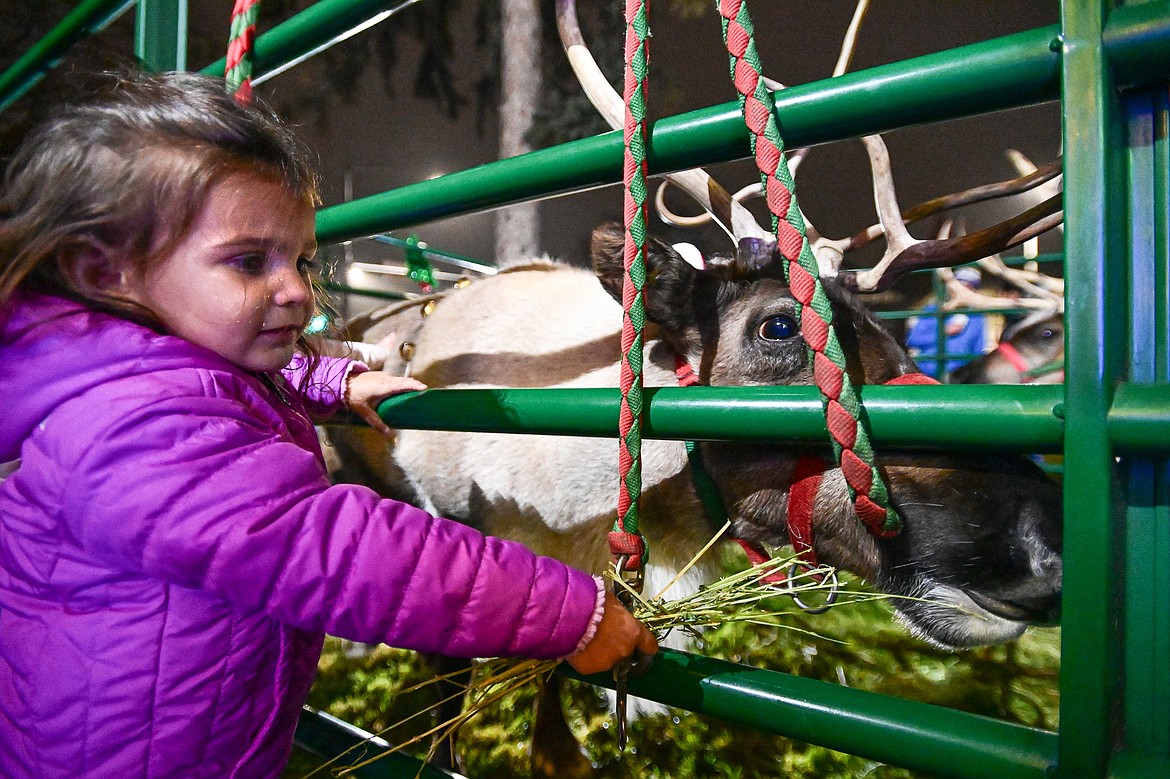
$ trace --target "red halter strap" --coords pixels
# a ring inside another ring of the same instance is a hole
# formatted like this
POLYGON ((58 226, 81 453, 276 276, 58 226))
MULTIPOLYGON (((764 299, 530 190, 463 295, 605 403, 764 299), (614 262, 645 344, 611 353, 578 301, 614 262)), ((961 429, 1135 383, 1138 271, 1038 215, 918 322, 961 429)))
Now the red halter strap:
POLYGON ((995 350, 1003 356, 1012 366, 1016 370, 1021 373, 1025 373, 1029 370, 1029 366, 1017 349, 1010 343, 1005 341, 1000 343, 995 350))
POLYGON ((912 372, 901 375, 887 381, 883 383, 888 386, 907 385, 936 385, 941 382, 925 374, 918 372, 912 372))
POLYGON ((797 460, 787 500, 787 529, 790 542, 797 556, 810 567, 814 567, 818 564, 813 545, 813 515, 816 499, 824 472, 830 466, 826 460, 813 456, 804 456, 797 460))
MULTIPOLYGON (((812 568, 818 565, 813 545, 813 514, 816 499, 824 473, 829 467, 829 462, 817 456, 803 456, 798 459, 794 468, 793 479, 789 490, 786 515, 789 540, 800 563, 812 568)), ((679 385, 685 387, 699 385, 699 379, 690 364, 683 356, 675 354, 675 373, 679 385)), ((734 538, 754 567, 769 562, 770 557, 761 545, 741 538, 734 538)), ((895 377, 887 381, 886 386, 940 384, 937 380, 919 372, 912 372, 895 377)), ((782 586, 786 580, 785 573, 777 571, 763 578, 766 583, 782 586)))
POLYGON ((687 387, 699 384, 699 379, 689 362, 683 356, 675 354, 675 372, 677 381, 680 387, 687 387))
MULTIPOLYGON (((830 464, 820 457, 806 456, 798 459, 787 499, 787 532, 796 557, 804 565, 810 568, 817 568, 818 562, 812 544, 812 520, 815 501, 824 472, 830 464)), ((761 545, 739 538, 735 539, 753 566, 759 566, 770 561, 770 556, 761 545)), ((766 583, 779 586, 785 584, 787 577, 782 571, 776 571, 762 578, 766 583)))
MULTIPOLYGON (((811 568, 818 565, 813 545, 813 514, 816 498, 824 472, 830 467, 827 461, 815 456, 804 456, 797 460, 787 502, 787 528, 790 541, 797 556, 811 568)), ((885 385, 916 385, 939 384, 938 380, 919 372, 912 372, 895 377, 887 381, 885 385)))
POLYGON ((1008 342, 1001 342, 992 353, 999 353, 1012 367, 1019 375, 1020 384, 1034 383, 1038 378, 1056 373, 1060 373, 1060 380, 1063 381, 1064 375, 1062 368, 1063 362, 1058 360, 1043 364, 1034 368, 1030 367, 1016 348, 1008 342))

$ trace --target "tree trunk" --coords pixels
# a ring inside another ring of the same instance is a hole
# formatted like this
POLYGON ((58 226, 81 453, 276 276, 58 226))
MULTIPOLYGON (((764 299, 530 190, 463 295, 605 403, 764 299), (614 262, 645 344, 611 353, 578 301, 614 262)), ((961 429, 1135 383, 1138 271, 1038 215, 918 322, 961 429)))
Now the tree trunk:
MULTIPOLYGON (((532 150, 524 137, 531 127, 542 84, 540 14, 537 0, 501 0, 501 97, 499 158, 504 159, 532 150)), ((539 250, 538 204, 534 201, 500 209, 497 213, 496 228, 496 262, 504 264, 536 255, 539 250)))

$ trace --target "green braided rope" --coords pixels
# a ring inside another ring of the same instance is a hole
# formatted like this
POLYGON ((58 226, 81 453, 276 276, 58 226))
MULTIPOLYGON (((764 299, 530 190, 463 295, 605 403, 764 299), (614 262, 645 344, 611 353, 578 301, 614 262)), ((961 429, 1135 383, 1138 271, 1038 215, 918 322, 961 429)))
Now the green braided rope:
POLYGON ((642 387, 645 311, 643 291, 646 282, 645 249, 647 238, 647 202, 645 121, 646 117, 645 81, 648 71, 646 48, 649 32, 645 3, 640 0, 627 0, 625 48, 625 151, 623 165, 625 234, 624 243, 623 316, 620 388, 622 395, 619 422, 619 456, 620 486, 615 534, 638 535, 638 506, 641 489, 641 418, 644 403, 642 387))

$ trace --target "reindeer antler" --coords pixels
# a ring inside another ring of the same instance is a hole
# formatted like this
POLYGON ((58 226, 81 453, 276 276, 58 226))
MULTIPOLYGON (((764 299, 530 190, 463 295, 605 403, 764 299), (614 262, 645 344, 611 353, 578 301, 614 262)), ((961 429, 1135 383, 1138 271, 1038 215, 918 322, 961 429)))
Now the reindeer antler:
POLYGON ((1021 298, 1020 304, 1028 307, 1064 309, 1064 280, 1036 272, 1018 269, 1008 267, 997 254, 979 261, 980 267, 1021 291, 1025 297, 1021 298))
POLYGON ((879 262, 868 270, 849 272, 843 279, 846 286, 863 293, 884 291, 905 273, 916 269, 948 267, 981 259, 1025 242, 1062 223, 1062 195, 1058 193, 1016 216, 972 234, 931 240, 915 240, 908 232, 906 225, 930 215, 961 206, 1021 193, 1053 181, 1060 176, 1062 164, 1060 157, 1041 168, 1014 179, 976 187, 930 200, 903 212, 899 210, 888 149, 879 135, 863 136, 871 167, 878 223, 848 239, 832 240, 820 237, 813 244, 822 269, 831 264, 836 269, 847 252, 866 245, 882 235, 886 236, 887 248, 879 262))
POLYGON ((1062 196, 1056 195, 1023 212, 977 232, 948 239, 916 241, 893 254, 889 252, 874 268, 843 274, 843 280, 846 286, 859 292, 879 292, 890 288, 897 279, 912 270, 953 266, 978 260, 1020 244, 1053 228, 1063 221, 1062 196))
MULTIPOLYGON (((901 213, 898 205, 888 150, 879 134, 862 137, 870 161, 878 223, 849 238, 831 239, 820 234, 806 217, 809 241, 823 276, 837 275, 845 254, 885 235, 887 248, 881 260, 871 269, 844 274, 845 285, 861 293, 887 290, 901 276, 914 269, 949 267, 985 258, 1026 241, 1062 223, 1061 196, 1057 194, 1018 215, 970 235, 921 241, 912 237, 905 225, 948 209, 1024 192, 1056 179, 1061 173, 1061 158, 1015 179, 973 188, 930 200, 901 213)), ((699 225, 712 217, 737 244, 745 237, 769 239, 769 235, 741 202, 759 193, 759 184, 749 185, 732 195, 700 168, 668 174, 656 194, 657 210, 669 221, 681 225, 699 225), (684 217, 671 212, 664 203, 664 191, 669 183, 681 187, 711 216, 684 217)), ((623 127, 625 102, 606 80, 584 42, 577 19, 575 0, 556 0, 557 26, 566 55, 589 100, 614 130, 623 127)), ((832 75, 837 77, 847 70, 856 47, 857 33, 868 7, 868 0, 858 0, 832 75)), ((789 169, 794 172, 809 150, 800 148, 788 156, 789 169)), ((768 80, 770 89, 782 89, 784 85, 768 80)))
MULTIPOLYGON (((556 0, 556 11, 558 31, 569 62, 590 101, 613 129, 623 128, 625 107, 622 97, 607 81, 585 44, 578 24, 575 0, 556 0)), ((666 175, 667 180, 683 189, 706 210, 737 244, 745 237, 769 239, 769 233, 762 228, 750 212, 702 169, 692 169, 666 175)))
MULTIPOLYGON (((1009 268, 998 255, 996 254, 978 261, 979 267, 1021 291, 1023 296, 1012 301, 1012 305, 1043 311, 1063 312, 1063 280, 1037 273, 1009 268)), ((1004 298, 985 294, 969 287, 959 281, 951 267, 943 267, 935 270, 937 277, 943 281, 947 295, 942 307, 946 309, 997 309, 1005 306, 1004 298)), ((949 238, 954 224, 953 220, 947 219, 940 228, 935 238, 941 241, 949 238)))
MULTIPOLYGON (((820 235, 806 217, 811 246, 823 275, 837 275, 846 253, 861 247, 884 235, 888 246, 875 268, 847 275, 845 284, 860 292, 877 292, 889 288, 897 278, 913 268, 946 267, 982 258, 1028 240, 1062 222, 1058 194, 1018 216, 969 236, 922 241, 911 237, 906 225, 945 210, 1027 191, 1056 179, 1061 174, 1061 158, 1012 180, 977 187, 924 202, 902 213, 898 204, 888 149, 880 135, 862 136, 870 163, 878 223, 848 239, 831 239, 820 235)), ((856 46, 857 33, 868 7, 868 0, 858 0, 850 26, 843 40, 833 77, 839 76, 847 70, 856 46)), ((789 165, 793 173, 809 150, 803 148, 790 156, 789 165)))

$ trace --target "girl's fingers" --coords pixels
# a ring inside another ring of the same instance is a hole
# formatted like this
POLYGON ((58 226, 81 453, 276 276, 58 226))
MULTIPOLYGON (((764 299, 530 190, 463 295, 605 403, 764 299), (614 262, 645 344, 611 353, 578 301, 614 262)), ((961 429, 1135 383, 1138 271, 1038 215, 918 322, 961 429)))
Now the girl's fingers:
POLYGON ((352 410, 373 428, 384 435, 388 436, 392 434, 392 430, 387 426, 374 409, 366 405, 362 404, 352 410))

